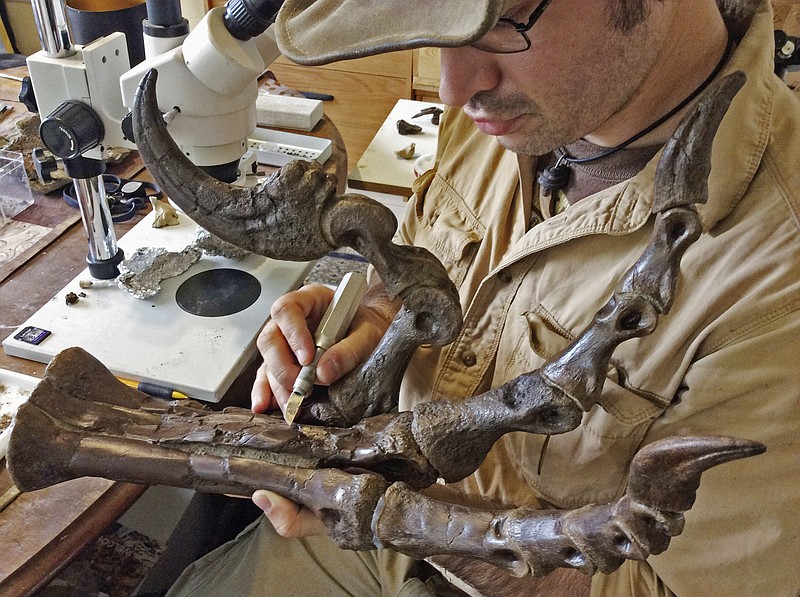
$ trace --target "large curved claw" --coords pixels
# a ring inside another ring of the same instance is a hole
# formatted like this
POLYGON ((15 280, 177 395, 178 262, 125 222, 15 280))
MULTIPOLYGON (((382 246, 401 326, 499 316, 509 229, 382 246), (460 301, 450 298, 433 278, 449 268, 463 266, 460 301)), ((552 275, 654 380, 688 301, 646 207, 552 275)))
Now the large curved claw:
POLYGON ((142 159, 163 190, 196 222, 217 236, 237 246, 270 258, 303 261, 321 258, 331 250, 344 246, 351 247, 367 258, 375 268, 391 297, 403 299, 404 308, 371 358, 361 367, 332 387, 328 403, 312 406, 314 418, 329 425, 350 426, 364 417, 396 409, 400 380, 415 349, 422 344, 442 345, 452 341, 461 329, 462 315, 457 291, 440 262, 428 251, 419 247, 395 245, 392 241, 398 223, 387 207, 365 196, 354 194, 336 196, 335 177, 325 173, 316 162, 292 161, 258 187, 244 188, 222 183, 205 173, 185 157, 167 132, 156 98, 157 71, 151 69, 139 83, 132 112, 134 132, 142 159))
POLYGON ((631 464, 626 494, 615 503, 601 506, 589 506, 567 513, 563 521, 563 530, 576 550, 571 556, 571 565, 590 573, 597 571, 608 573, 613 572, 627 559, 642 560, 666 550, 672 537, 681 533, 684 525, 684 513, 693 507, 702 472, 719 464, 763 453, 766 449, 761 443, 735 438, 706 436, 702 437, 677 437, 661 440, 645 447, 637 454, 631 464))
POLYGON ((708 196, 708 187, 707 182, 711 169, 710 153, 713 141, 720 124, 736 94, 746 81, 746 75, 741 71, 736 71, 714 83, 685 117, 667 143, 657 169, 655 184, 654 214, 675 207, 687 207, 697 203, 706 203, 708 196))
POLYGON ((685 512, 693 505, 702 473, 708 469, 723 463, 760 454, 767 449, 762 443, 735 438, 706 436, 702 437, 673 437, 648 445, 636 455, 631 464, 626 494, 633 500, 664 512, 685 512))
POLYGON ((157 71, 151 69, 142 79, 137 90, 132 112, 134 133, 141 158, 154 178, 176 204, 194 221, 221 238, 237 246, 271 258, 301 261, 319 258, 338 246, 325 235, 321 227, 324 212, 336 198, 336 179, 315 162, 292 161, 258 187, 249 188, 238 187, 221 182, 202 171, 183 154, 167 131, 156 98, 157 71))

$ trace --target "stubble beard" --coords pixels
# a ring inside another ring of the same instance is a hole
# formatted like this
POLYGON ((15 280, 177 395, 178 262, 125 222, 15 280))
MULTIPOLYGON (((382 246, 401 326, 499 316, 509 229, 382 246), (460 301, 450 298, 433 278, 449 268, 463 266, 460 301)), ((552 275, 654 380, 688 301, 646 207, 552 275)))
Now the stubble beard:
MULTIPOLYGON (((612 115, 625 106, 635 92, 635 87, 621 79, 609 81, 617 93, 612 100, 603 88, 591 90, 577 82, 565 82, 566 88, 574 90, 561 97, 553 96, 537 100, 520 93, 504 96, 495 91, 481 91, 471 98, 467 105, 475 109, 481 109, 491 114, 512 117, 524 114, 524 122, 513 134, 497 137, 499 143, 508 150, 522 155, 541 156, 574 142, 593 132, 612 115), (549 111, 543 106, 554 106, 549 111)), ((628 69, 619 69, 619 73, 623 73, 628 69)))
POLYGON ((506 117, 511 118, 523 115, 524 121, 520 129, 510 135, 497 137, 499 143, 508 150, 525 155, 542 155, 574 140, 564 126, 563 120, 558 114, 555 118, 548 118, 540 104, 534 100, 522 94, 503 96, 494 91, 482 91, 475 94, 468 102, 467 106, 474 110, 481 110, 501 118, 506 117))

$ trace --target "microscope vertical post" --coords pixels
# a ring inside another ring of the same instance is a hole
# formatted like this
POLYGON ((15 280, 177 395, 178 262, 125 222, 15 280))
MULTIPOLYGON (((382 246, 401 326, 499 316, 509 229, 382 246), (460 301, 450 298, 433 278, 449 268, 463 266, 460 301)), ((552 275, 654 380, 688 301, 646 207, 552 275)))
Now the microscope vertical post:
MULTIPOLYGON (((90 105, 69 97, 63 97, 62 103, 48 115, 43 116, 40 131, 43 143, 56 155, 64 159, 65 171, 73 178, 75 190, 89 247, 87 262, 91 274, 98 279, 111 279, 118 275, 118 264, 125 258, 122 250, 118 248, 111 214, 106 198, 103 177, 105 165, 102 159, 89 158, 82 154, 101 145, 105 132, 102 122, 90 105)), ((43 50, 47 59, 71 59, 77 52, 72 43, 67 21, 64 0, 31 0, 43 50)), ((34 89, 37 89, 37 77, 32 77, 34 89)), ((40 82, 40 89, 46 86, 46 82, 40 82)), ((33 76, 36 69, 30 69, 33 76)))
POLYGON ((72 43, 67 21, 65 7, 63 1, 55 0, 31 0, 34 17, 42 48, 48 57, 55 58, 62 58, 74 55, 76 51, 72 43))

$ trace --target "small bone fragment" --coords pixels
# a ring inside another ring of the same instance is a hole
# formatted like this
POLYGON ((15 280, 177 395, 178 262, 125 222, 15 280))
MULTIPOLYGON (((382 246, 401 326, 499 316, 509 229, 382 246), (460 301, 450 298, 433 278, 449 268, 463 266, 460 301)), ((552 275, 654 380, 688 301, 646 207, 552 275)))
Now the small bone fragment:
POLYGON ((154 228, 160 228, 170 226, 174 226, 179 224, 179 217, 176 208, 165 200, 161 200, 154 196, 150 196, 150 201, 155 213, 155 217, 152 226, 154 228))
POLYGON ((397 129, 399 134, 404 135, 411 135, 418 134, 422 132, 422 127, 420 126, 409 123, 403 119, 397 121, 397 129))
POLYGON ((412 117, 412 119, 427 115, 431 115, 431 121, 433 125, 438 125, 440 121, 440 115, 444 112, 441 108, 434 106, 423 109, 412 117))
POLYGON ((399 150, 395 151, 395 154, 401 158, 406 160, 411 159, 414 157, 416 150, 416 144, 412 142, 411 144, 399 150))

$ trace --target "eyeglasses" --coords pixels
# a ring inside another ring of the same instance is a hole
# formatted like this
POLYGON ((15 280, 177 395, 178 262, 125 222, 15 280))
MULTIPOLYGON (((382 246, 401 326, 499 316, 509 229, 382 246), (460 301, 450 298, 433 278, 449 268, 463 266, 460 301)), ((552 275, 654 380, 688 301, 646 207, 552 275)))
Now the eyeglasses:
POLYGON ((516 22, 509 18, 500 18, 496 25, 482 37, 470 45, 477 49, 488 52, 502 54, 507 54, 523 52, 531 48, 531 42, 527 33, 540 18, 552 0, 543 0, 534 11, 526 23, 516 22))

